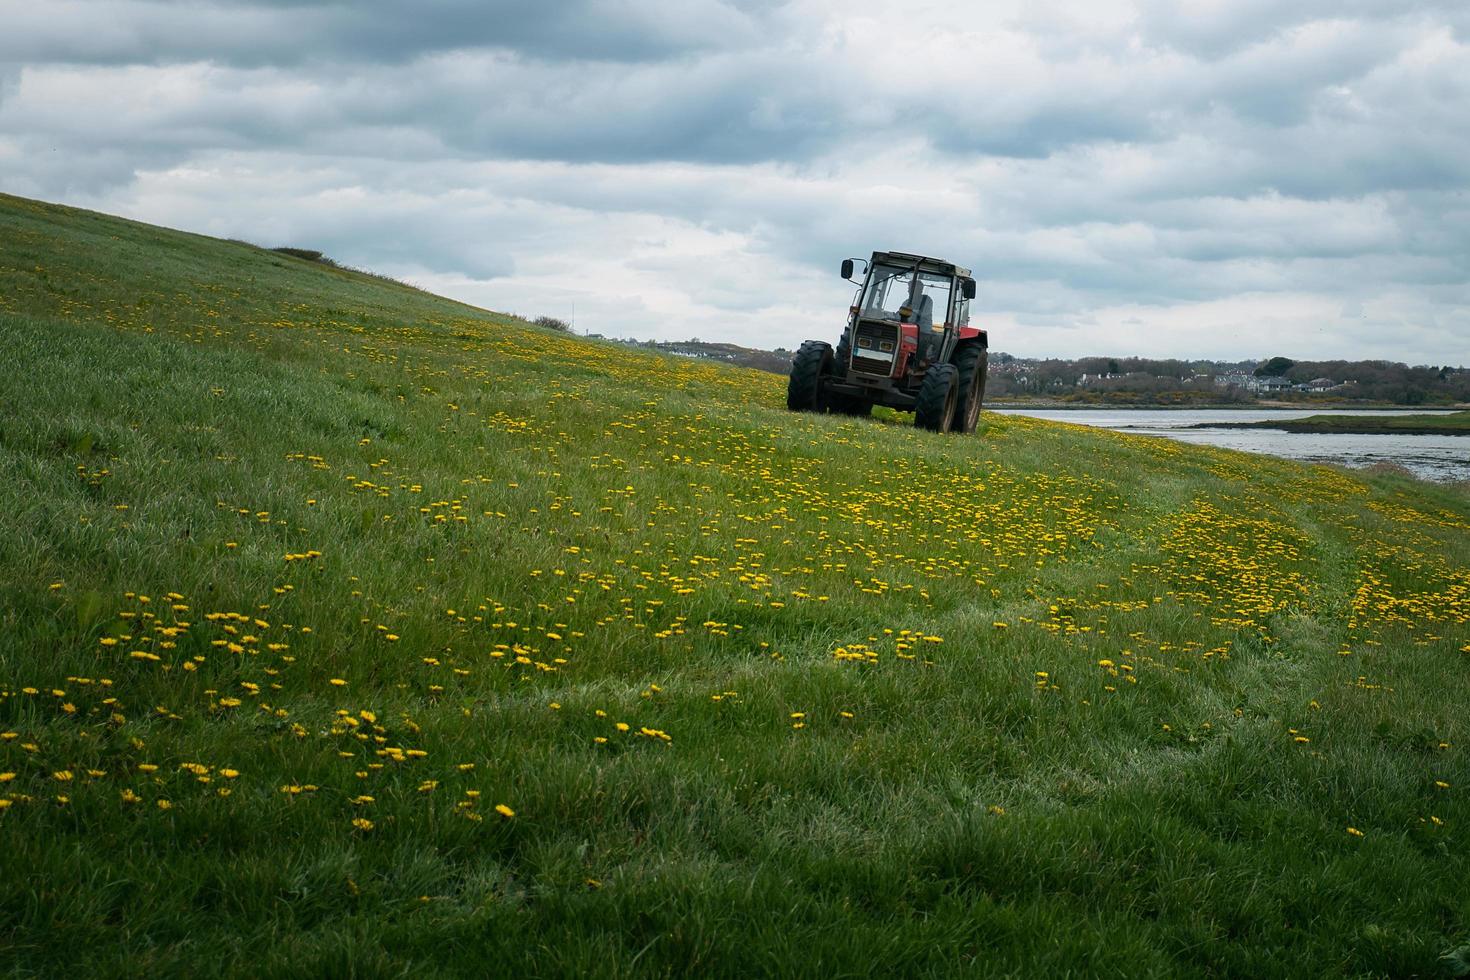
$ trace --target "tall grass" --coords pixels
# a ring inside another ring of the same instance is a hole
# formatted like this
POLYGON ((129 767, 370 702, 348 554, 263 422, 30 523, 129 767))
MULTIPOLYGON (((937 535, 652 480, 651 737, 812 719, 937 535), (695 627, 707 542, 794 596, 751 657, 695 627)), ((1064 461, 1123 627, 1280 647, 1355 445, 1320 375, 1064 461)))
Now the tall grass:
POLYGON ((0 941, 10 973, 374 975, 993 974, 1427 975, 1470 936, 1465 834, 1470 508, 1454 490, 1017 418, 986 416, 975 439, 917 433, 900 414, 860 421, 786 413, 780 378, 584 341, 353 273, 83 212, 0 196, 0 513, 0 855, 0 941))

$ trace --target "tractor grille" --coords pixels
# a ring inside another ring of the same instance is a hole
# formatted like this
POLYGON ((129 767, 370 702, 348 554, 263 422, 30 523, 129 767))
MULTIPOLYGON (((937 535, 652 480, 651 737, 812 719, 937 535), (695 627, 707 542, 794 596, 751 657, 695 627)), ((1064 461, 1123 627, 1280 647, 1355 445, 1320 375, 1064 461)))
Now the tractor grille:
POLYGON ((854 371, 886 377, 891 377, 899 343, 899 328, 897 324, 861 321, 856 331, 852 353, 852 367, 854 371))

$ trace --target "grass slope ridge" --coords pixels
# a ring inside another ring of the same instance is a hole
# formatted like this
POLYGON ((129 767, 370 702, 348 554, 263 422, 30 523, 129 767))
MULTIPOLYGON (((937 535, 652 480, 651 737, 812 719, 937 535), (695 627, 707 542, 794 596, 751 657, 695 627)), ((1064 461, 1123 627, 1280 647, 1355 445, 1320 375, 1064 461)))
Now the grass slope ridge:
POLYGON ((235 245, 14 198, 0 198, 0 505, 0 933, 11 972, 551 975, 1021 973, 1236 976, 1427 973, 1470 937, 1466 860, 1470 509, 1453 490, 1070 426, 986 415, 972 440, 915 432, 904 417, 862 421, 785 413, 780 378, 572 339, 370 279, 235 245))

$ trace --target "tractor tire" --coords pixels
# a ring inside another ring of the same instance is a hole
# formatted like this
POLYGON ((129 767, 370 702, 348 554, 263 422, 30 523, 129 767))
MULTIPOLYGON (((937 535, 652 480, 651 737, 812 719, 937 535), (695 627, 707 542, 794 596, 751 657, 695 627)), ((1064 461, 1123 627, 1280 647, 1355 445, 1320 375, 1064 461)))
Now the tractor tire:
POLYGON ((831 371, 833 355, 831 346, 825 342, 808 340, 803 343, 793 359, 788 382, 787 404, 789 410, 814 412, 823 410, 822 381, 831 371))
POLYGON ((949 432, 954 418, 958 396, 958 372, 955 364, 940 364, 929 368, 924 377, 915 405, 915 427, 942 433, 949 432))
POLYGON ((837 372, 845 375, 849 369, 851 356, 851 347, 848 334, 844 333, 837 345, 835 355, 835 364, 837 372))
POLYGON ((957 370, 957 381, 958 395, 955 407, 955 416, 951 422, 951 431, 966 434, 972 434, 976 428, 984 397, 988 359, 988 350, 976 342, 960 347, 953 362, 957 370))

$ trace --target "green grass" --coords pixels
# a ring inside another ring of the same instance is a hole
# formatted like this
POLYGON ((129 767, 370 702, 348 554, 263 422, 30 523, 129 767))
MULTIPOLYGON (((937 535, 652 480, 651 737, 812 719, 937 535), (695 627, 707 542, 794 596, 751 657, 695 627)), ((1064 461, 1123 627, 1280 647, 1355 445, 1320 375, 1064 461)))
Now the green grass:
POLYGON ((0 955, 9 974, 720 975, 1432 975, 1470 936, 1466 739, 1470 739, 1470 506, 1460 490, 990 414, 974 439, 916 433, 902 415, 859 421, 786 413, 781 378, 578 340, 373 279, 247 247, 0 196, 0 696, 0 955))
POLYGON ((1470 411, 1427 414, 1361 415, 1321 414, 1299 419, 1278 420, 1244 423, 1225 423, 1223 427, 1280 429, 1293 432, 1364 434, 1440 434, 1449 435, 1470 434, 1470 411))

